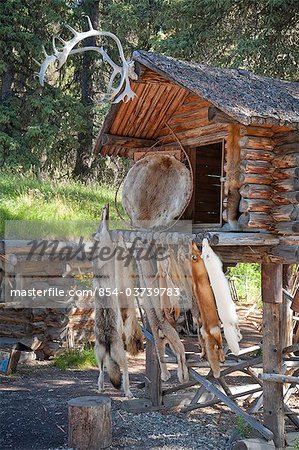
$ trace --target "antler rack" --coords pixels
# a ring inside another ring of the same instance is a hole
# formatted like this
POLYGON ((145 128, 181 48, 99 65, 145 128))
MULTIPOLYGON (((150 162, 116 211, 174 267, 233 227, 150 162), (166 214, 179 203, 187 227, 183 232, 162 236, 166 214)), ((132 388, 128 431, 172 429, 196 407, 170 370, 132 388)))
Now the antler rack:
POLYGON ((132 100, 136 95, 131 88, 130 83, 130 79, 136 80, 138 77, 134 71, 134 62, 126 60, 121 42, 113 33, 94 29, 90 18, 86 15, 89 26, 89 30, 84 32, 78 32, 70 26, 66 24, 65 26, 72 32, 73 36, 68 42, 57 36, 53 36, 53 48, 54 52, 52 55, 48 55, 44 47, 45 58, 40 67, 39 78, 40 84, 44 86, 44 79, 49 66, 58 62, 58 70, 65 64, 69 55, 90 51, 94 51, 100 54, 104 60, 112 67, 113 71, 110 77, 106 94, 104 94, 102 100, 111 101, 117 103, 124 101, 132 100), (91 46, 74 48, 76 45, 87 38, 96 36, 107 37, 113 39, 117 46, 122 65, 121 67, 111 59, 103 47, 91 46), (115 88, 113 87, 114 79, 120 74, 120 80, 115 88), (59 50, 56 45, 56 40, 58 40, 64 45, 59 50))

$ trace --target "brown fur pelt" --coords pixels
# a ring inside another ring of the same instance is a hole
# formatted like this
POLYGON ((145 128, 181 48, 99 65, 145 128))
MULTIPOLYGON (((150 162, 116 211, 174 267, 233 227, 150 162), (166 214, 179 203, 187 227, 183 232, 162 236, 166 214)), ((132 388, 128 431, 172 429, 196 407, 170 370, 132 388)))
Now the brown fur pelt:
POLYGON ((192 277, 194 297, 197 303, 200 314, 201 326, 200 332, 203 340, 200 344, 204 344, 206 355, 214 375, 217 379, 220 375, 220 367, 219 362, 224 362, 224 354, 222 346, 222 339, 219 320, 214 297, 210 284, 207 272, 205 268, 204 263, 201 257, 201 253, 194 242, 192 245, 192 277))
POLYGON ((137 317, 135 308, 122 308, 121 312, 123 323, 123 339, 125 346, 126 350, 131 354, 129 355, 135 356, 144 349, 144 341, 142 333, 137 317))
POLYGON ((181 214, 192 191, 192 183, 190 172, 185 165, 172 156, 160 153, 162 154, 150 155, 146 156, 134 164, 134 165, 129 171, 124 182, 122 193, 122 201, 124 208, 134 225, 146 228, 164 226, 169 223, 181 214))
POLYGON ((240 138, 240 126, 237 124, 230 124, 228 127, 227 150, 227 154, 225 191, 227 195, 227 212, 228 222, 232 229, 238 228, 238 222, 237 224, 239 206, 240 196, 239 190, 240 186, 239 178, 240 174, 240 146, 239 142, 240 138))

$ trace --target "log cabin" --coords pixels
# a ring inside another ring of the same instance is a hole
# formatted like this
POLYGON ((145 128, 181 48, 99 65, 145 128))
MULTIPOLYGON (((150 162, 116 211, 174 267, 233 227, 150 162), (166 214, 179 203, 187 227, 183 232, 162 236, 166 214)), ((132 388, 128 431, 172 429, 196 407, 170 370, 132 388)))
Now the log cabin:
MULTIPOLYGON (((249 262, 262 263, 263 327, 263 369, 266 374, 283 373, 283 348, 290 345, 290 307, 284 303, 283 288, 288 286, 291 264, 299 261, 298 241, 299 237, 299 170, 298 166, 299 120, 299 84, 262 77, 241 69, 226 69, 180 61, 159 54, 137 51, 132 54, 138 80, 131 80, 131 86, 136 96, 131 102, 112 104, 95 144, 95 152, 102 155, 126 157, 136 161, 144 155, 165 152, 184 161, 183 147, 192 165, 194 182, 192 198, 183 218, 192 220, 195 236, 208 229, 221 259, 226 263, 249 262)), ((2 289, 2 307, 0 321, 0 336, 18 338, 38 336, 42 344, 39 348, 42 357, 51 355, 71 337, 76 343, 92 339, 93 311, 29 309, 8 309, 4 303, 9 300, 2 289)), ((283 384, 264 381, 264 424, 271 430, 277 448, 283 448, 285 444, 283 384)), ((21 244, 17 243, 15 253, 19 265, 23 253, 21 244)), ((6 254, 13 243, 1 242, 0 253, 6 254)), ((293 305, 294 311, 298 301, 296 296, 293 305)), ((42 271, 40 261, 35 262, 42 271)), ((32 269, 36 276, 36 267, 32 269)), ((159 384, 153 384, 155 390, 159 384)))
POLYGON ((136 96, 131 102, 112 104, 95 144, 95 152, 104 155, 127 157, 136 161, 146 153, 167 152, 180 159, 184 157, 180 145, 184 147, 192 164, 194 179, 193 196, 183 218, 193 221, 195 231, 205 229, 222 231, 267 232, 281 237, 279 246, 273 251, 277 257, 279 252, 290 262, 298 261, 299 211, 299 157, 298 153, 299 133, 299 84, 259 76, 242 69, 227 69, 181 61, 159 54, 143 51, 134 51, 133 58, 138 79, 130 84, 136 96))
MULTIPOLYGON (((290 280, 293 263, 299 263, 299 153, 299 83, 282 81, 257 75, 242 69, 227 69, 181 61, 159 54, 143 51, 135 51, 132 57, 138 78, 130 84, 136 96, 131 102, 112 104, 95 143, 95 154, 126 157, 135 161, 147 154, 166 152, 183 161, 186 153, 193 170, 193 195, 184 215, 185 219, 192 220, 195 236, 206 230, 217 232, 219 240, 216 249, 225 263, 252 262, 262 263, 263 335, 263 373, 283 373, 283 349, 292 343, 292 312, 283 292, 290 280)), ((285 448, 285 432, 283 384, 263 381, 263 413, 264 423, 273 433, 276 448, 285 448)))

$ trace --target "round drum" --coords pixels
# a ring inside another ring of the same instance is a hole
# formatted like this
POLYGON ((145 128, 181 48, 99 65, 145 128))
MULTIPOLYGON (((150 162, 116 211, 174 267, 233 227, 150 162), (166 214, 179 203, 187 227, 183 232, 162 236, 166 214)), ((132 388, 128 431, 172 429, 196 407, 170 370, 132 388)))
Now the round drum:
POLYGON ((168 226, 177 218, 181 215, 190 200, 192 189, 192 178, 190 172, 187 167, 173 156, 166 154, 151 154, 137 161, 129 171, 125 179, 122 192, 122 201, 124 209, 130 218, 133 226, 139 227, 147 229, 152 228, 159 228, 168 226))

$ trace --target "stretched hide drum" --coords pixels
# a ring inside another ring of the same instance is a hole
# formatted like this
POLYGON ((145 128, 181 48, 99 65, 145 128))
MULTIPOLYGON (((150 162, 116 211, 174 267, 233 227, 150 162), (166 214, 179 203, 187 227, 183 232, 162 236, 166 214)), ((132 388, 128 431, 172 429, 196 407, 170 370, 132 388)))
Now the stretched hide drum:
POLYGON ((133 226, 144 228, 158 228, 165 227, 171 224, 174 220, 180 216, 190 201, 192 190, 192 180, 190 172, 186 166, 174 157, 169 155, 156 154, 147 156, 135 163, 126 176, 123 187, 122 198, 123 207, 130 218, 133 226))

